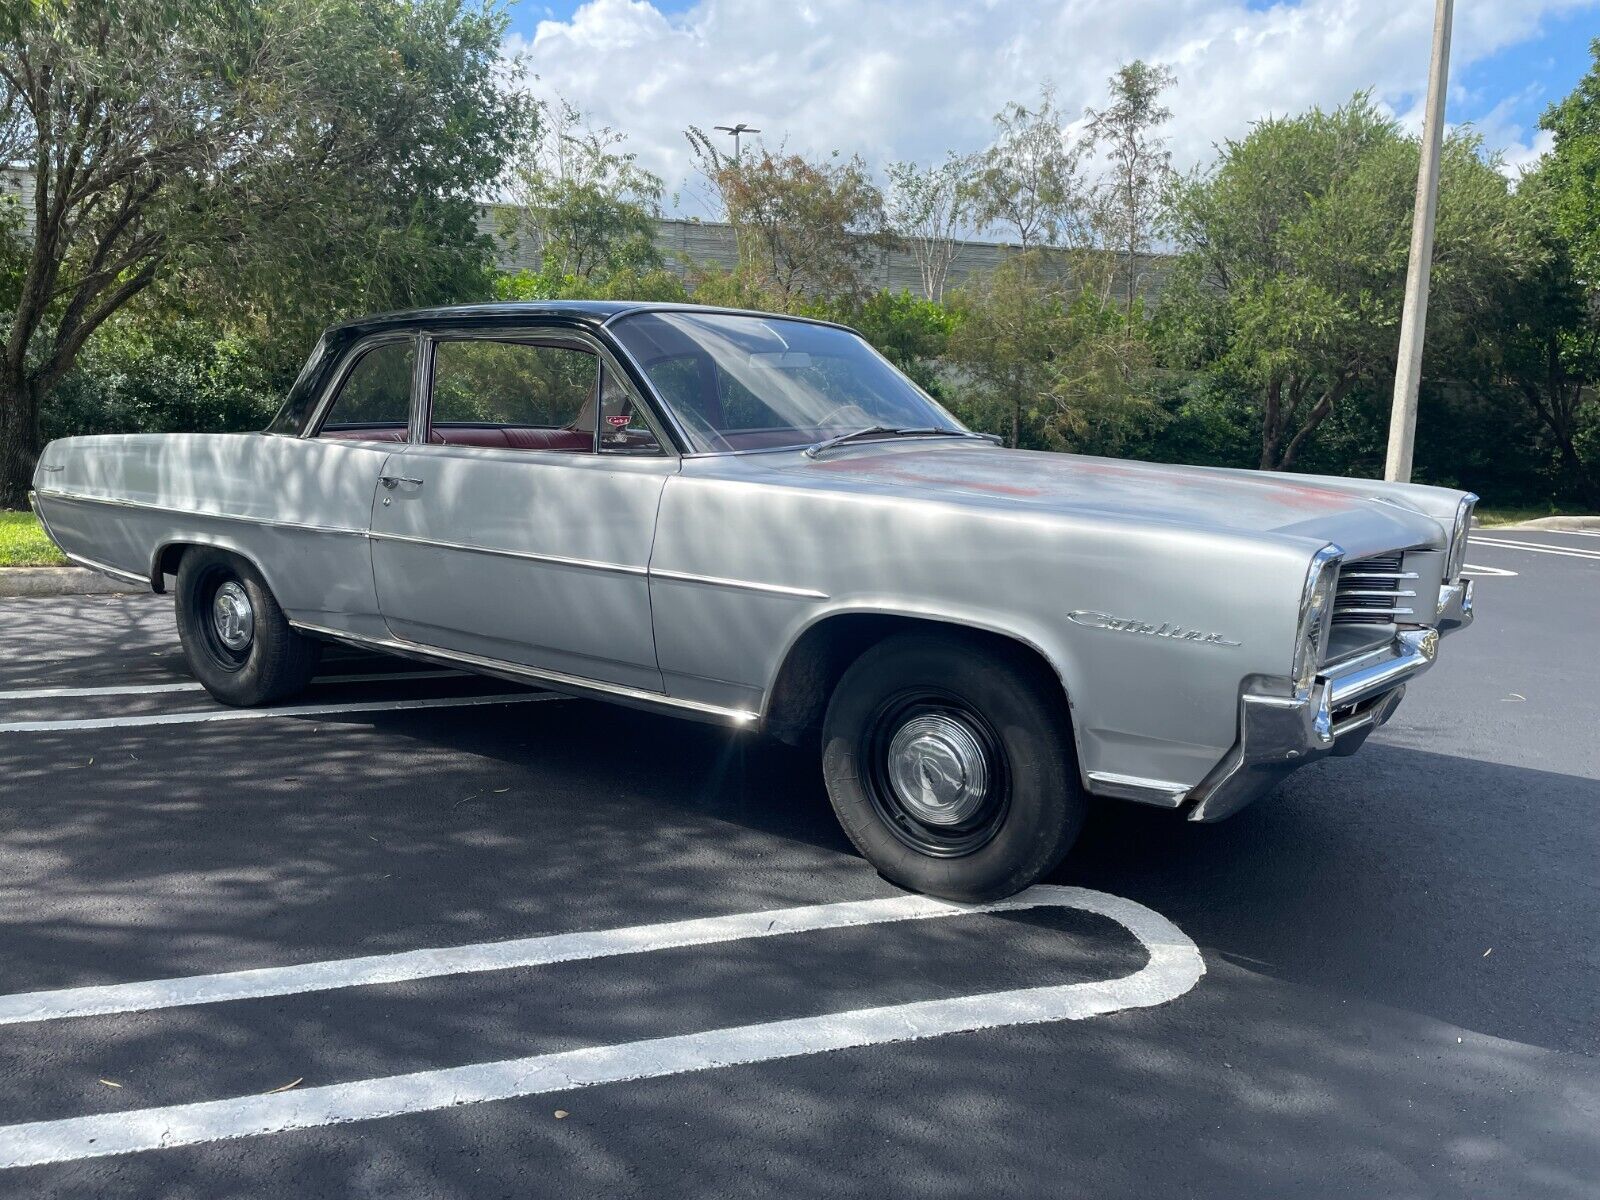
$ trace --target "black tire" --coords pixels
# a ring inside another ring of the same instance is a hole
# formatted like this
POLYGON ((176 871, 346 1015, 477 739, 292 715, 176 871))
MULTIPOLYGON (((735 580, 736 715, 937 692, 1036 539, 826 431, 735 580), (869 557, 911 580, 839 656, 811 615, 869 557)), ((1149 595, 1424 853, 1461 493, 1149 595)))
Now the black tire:
POLYGON ((291 628, 272 593, 253 566, 237 556, 219 549, 195 548, 184 554, 176 578, 175 603, 179 634, 191 672, 212 696, 230 706, 247 707, 264 705, 302 691, 315 672, 321 645, 291 628), (248 605, 249 622, 237 622, 225 632, 214 614, 220 592, 236 588, 248 605), (247 623, 249 632, 241 646, 229 643, 238 640, 247 623))
POLYGON ((957 632, 899 634, 870 648, 844 673, 830 701, 823 728, 823 770, 832 805, 850 840, 884 878, 907 889, 960 901, 981 902, 1009 896, 1040 880, 1059 863, 1079 834, 1087 803, 1080 785, 1064 695, 1055 675, 1039 664, 982 638, 957 632), (921 802, 905 798, 915 787, 895 786, 921 781, 921 802), (936 782, 951 802, 940 802, 936 782))

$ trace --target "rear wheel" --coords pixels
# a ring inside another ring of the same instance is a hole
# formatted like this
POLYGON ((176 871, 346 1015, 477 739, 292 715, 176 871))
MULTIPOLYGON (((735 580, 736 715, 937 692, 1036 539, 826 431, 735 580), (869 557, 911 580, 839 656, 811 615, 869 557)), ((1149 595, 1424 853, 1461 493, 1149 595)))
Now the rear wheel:
POLYGON ((846 671, 833 695, 824 722, 824 773, 833 807, 853 843, 887 880, 911 889, 966 902, 1006 897, 1038 881, 1058 863, 1078 835, 1086 802, 1078 782, 1064 696, 1053 674, 1019 654, 969 635, 900 634, 871 648, 846 671))
POLYGON ((213 697, 233 706, 256 706, 287 697, 303 689, 313 675, 319 655, 319 644, 292 629, 272 594, 257 571, 241 558, 220 549, 200 548, 186 552, 179 567, 175 591, 175 606, 180 637, 191 672, 213 697))

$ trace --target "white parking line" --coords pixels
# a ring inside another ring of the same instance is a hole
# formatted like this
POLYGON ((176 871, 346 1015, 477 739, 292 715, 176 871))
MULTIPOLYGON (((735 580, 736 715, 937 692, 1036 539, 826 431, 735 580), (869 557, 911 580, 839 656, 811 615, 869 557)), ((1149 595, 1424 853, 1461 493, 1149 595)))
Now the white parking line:
POLYGON ((184 713, 144 714, 123 717, 24 721, 0 724, 0 733, 36 733, 255 720, 288 717, 444 708, 499 704, 514 704, 565 699, 556 693, 516 693, 491 695, 361 702, 240 709, 220 708, 184 713))
POLYGON ((680 946, 685 928, 698 927, 705 942, 769 936, 768 922, 788 921, 784 932, 1049 906, 1080 909, 1106 917, 1131 931, 1150 956, 1144 968, 1119 979, 1014 990, 828 1014, 269 1094, 0 1127, 0 1168, 29 1166, 268 1134, 592 1086, 1008 1026, 1068 1020, 1165 1003, 1188 992, 1205 973, 1205 964, 1192 940, 1163 916, 1133 901, 1086 889, 1042 885, 995 904, 964 906, 916 897, 749 914, 540 939, 566 945, 575 959, 680 946), (595 951, 577 952, 582 943, 570 939, 590 939, 595 951))
MULTIPOLYGON (((0 701, 136 695, 202 691, 204 686, 195 681, 156 684, 79 687, 49 687, 0 691, 0 701)), ((311 684, 340 684, 373 681, 410 681, 441 678, 464 677, 467 673, 454 671, 420 671, 409 672, 354 674, 315 677, 311 684)))
POLYGON ((1509 569, 1469 564, 1465 564, 1462 569, 1464 574, 1477 577, 1517 577, 1519 573, 1509 569))
POLYGON ((1523 551, 1593 560, 1600 560, 1600 551, 1595 551, 1497 538, 1474 538, 1470 539, 1471 544, 1477 546, 1496 546, 1523 551))

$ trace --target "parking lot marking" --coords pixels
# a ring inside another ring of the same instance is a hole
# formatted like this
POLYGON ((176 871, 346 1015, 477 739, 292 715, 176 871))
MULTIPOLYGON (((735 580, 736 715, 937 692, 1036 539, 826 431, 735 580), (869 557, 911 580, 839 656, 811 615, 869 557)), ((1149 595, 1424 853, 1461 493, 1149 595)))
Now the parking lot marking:
POLYGON ((0 724, 0 733, 34 733, 238 721, 316 715, 328 715, 472 706, 492 704, 513 704, 566 699, 557 693, 514 693, 492 695, 336 703, 246 709, 220 708, 184 713, 147 714, 108 718, 36 720, 0 724))
POLYGON ((1470 540, 1473 545, 1484 546, 1497 546, 1529 552, 1571 557, 1593 560, 1600 560, 1600 551, 1561 547, 1551 544, 1526 542, 1508 539, 1475 537, 1470 540))
POLYGON ((1519 573, 1508 569, 1470 564, 1465 564, 1462 569, 1464 574, 1481 577, 1517 577, 1519 573))
MULTIPOLYGON (((995 904, 964 906, 913 897, 707 919, 721 924, 719 942, 766 935, 766 924, 784 914, 800 928, 836 928, 832 919, 842 907, 856 914, 853 924, 977 914, 1045 906, 1079 909, 1103 916, 1126 928, 1148 952, 1148 962, 1134 974, 1110 980, 1011 990, 835 1013, 276 1093, 0 1127, 0 1168, 38 1165, 292 1131, 594 1086, 1010 1026, 1070 1020, 1165 1003, 1190 991, 1205 973, 1204 961, 1192 940, 1166 918, 1134 901, 1082 888, 1041 885, 995 904), (804 924, 808 911, 825 924, 804 924)), ((679 943, 656 944, 666 931, 700 923, 694 921, 557 937, 602 939, 618 934, 634 954, 679 943)))
POLYGON ((1041 887, 977 908, 917 895, 779 909, 586 932, 578 932, 142 982, 80 987, 0 996, 0 1025, 189 1006, 528 967, 800 933, 983 912, 1015 911, 1059 902, 1050 898, 1064 889, 1041 887))
MULTIPOLYGON (((203 691, 203 686, 197 680, 157 684, 80 687, 49 687, 0 691, 0 701, 118 696, 203 691)), ((374 681, 394 682, 463 677, 468 673, 453 671, 407 672, 352 674, 314 677, 311 684, 341 684, 374 681)))

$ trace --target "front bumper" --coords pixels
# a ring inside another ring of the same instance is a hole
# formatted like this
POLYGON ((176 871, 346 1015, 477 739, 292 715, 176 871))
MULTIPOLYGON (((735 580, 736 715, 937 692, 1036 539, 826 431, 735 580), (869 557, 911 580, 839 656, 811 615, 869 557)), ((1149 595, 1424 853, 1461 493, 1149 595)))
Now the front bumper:
POLYGON ((1450 633, 1470 625, 1474 619, 1473 602, 1473 580, 1464 580, 1440 586, 1437 608, 1438 629, 1441 635, 1450 633))
MULTIPOLYGON (((1285 696, 1246 687, 1240 696, 1239 737, 1233 749, 1189 795, 1194 802, 1188 819, 1214 822, 1234 813, 1266 793, 1294 769, 1325 756, 1353 754, 1371 733, 1389 719, 1403 696, 1406 684, 1433 664, 1443 621, 1440 629, 1402 630, 1389 645, 1333 666, 1320 675, 1306 696, 1285 696)), ((1471 621, 1471 583, 1463 584, 1453 604, 1452 629, 1471 621)))

